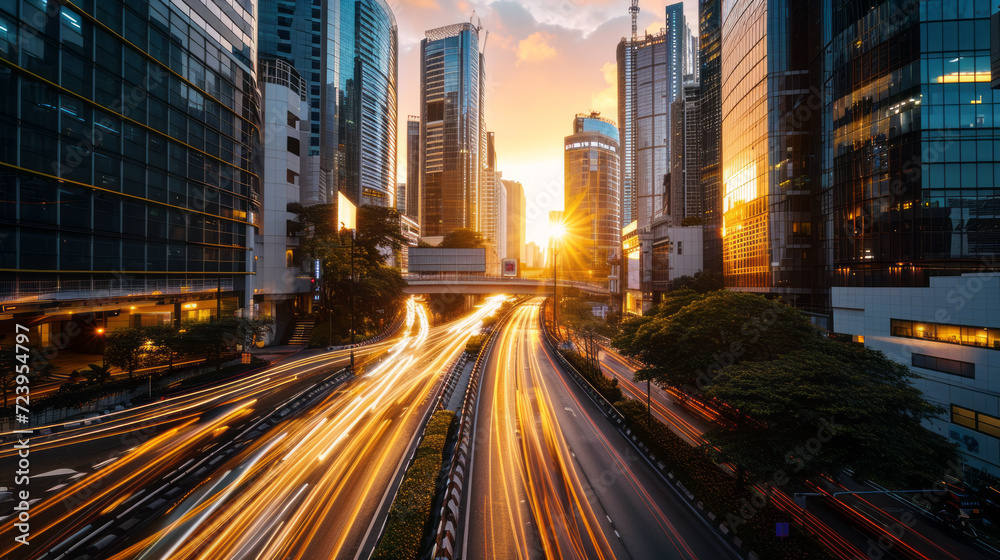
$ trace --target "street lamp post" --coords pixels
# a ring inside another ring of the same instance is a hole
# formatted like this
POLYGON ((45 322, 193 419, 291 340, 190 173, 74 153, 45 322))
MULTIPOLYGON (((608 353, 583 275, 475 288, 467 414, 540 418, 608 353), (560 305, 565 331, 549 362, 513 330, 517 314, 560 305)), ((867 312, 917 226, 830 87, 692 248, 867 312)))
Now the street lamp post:
POLYGON ((357 228, 356 222, 357 216, 356 211, 356 207, 342 192, 338 192, 338 221, 341 225, 342 229, 346 229, 350 230, 351 237, 350 252, 351 266, 350 289, 349 293, 350 303, 350 322, 351 326, 350 349, 350 372, 354 373, 355 359, 354 345, 355 343, 355 289, 354 240, 357 228))
POLYGON ((97 329, 97 334, 101 337, 102 357, 102 368, 106 370, 106 341, 105 328, 101 327, 97 329))
POLYGON ((355 294, 354 289, 355 277, 354 254, 354 238, 356 230, 351 228, 350 260, 351 264, 350 301, 350 319, 351 327, 350 350, 350 372, 353 373, 355 365, 355 352, 354 348, 355 342, 355 294))
POLYGON ((557 251, 555 247, 556 242, 553 238, 553 288, 554 292, 553 296, 553 324, 556 334, 557 340, 561 338, 559 329, 557 316, 559 303, 558 294, 557 269, 557 251))
POLYGON ((550 227, 549 235, 552 247, 553 273, 553 325, 556 335, 557 340, 561 339, 561 334, 559 330, 558 319, 558 306, 559 302, 558 293, 557 266, 557 259, 558 253, 557 244, 564 232, 562 224, 555 224, 550 227))

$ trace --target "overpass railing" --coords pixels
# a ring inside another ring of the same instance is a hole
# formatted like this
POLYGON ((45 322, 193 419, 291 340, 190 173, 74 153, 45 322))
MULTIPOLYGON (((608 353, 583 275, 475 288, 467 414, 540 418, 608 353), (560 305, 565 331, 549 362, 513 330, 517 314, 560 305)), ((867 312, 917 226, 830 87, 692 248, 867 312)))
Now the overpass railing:
MULTIPOLYGON (((466 284, 470 283, 479 284, 506 284, 514 286, 543 286, 552 284, 551 279, 533 279, 498 276, 468 275, 407 274, 402 276, 408 284, 428 285, 466 284)), ((562 287, 572 287, 595 292, 608 292, 607 286, 582 281, 558 279, 558 284, 562 287)))

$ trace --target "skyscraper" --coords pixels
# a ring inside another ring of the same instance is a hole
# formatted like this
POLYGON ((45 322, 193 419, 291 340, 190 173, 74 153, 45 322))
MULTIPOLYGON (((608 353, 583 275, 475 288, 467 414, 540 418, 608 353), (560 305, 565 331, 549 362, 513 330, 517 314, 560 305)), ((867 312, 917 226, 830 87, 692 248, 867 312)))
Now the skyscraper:
POLYGON ((394 15, 384 0, 334 0, 320 4, 311 0, 260 0, 260 54, 284 59, 300 71, 309 84, 309 160, 303 179, 303 204, 335 202, 337 191, 343 192, 356 204, 388 205, 392 199, 396 181, 397 65, 398 36, 394 15))
POLYGON ((523 185, 516 181, 503 179, 502 183, 507 193, 507 211, 506 215, 507 225, 507 237, 506 258, 512 258, 524 261, 524 250, 526 226, 526 202, 523 185))
POLYGON ((420 142, 423 159, 420 163, 421 231, 424 237, 443 236, 458 228, 479 229, 480 170, 485 166, 485 131, 483 125, 484 68, 479 39, 480 28, 470 23, 460 23, 427 31, 420 50, 421 79, 420 90, 420 142))
POLYGON ((405 214, 419 223, 420 207, 420 181, 421 177, 420 164, 421 160, 420 137, 420 117, 411 115, 407 121, 407 187, 405 205, 405 214))
POLYGON ((818 181, 813 181, 820 139, 816 128, 820 118, 819 111, 792 111, 810 101, 811 69, 819 39, 808 19, 809 3, 784 0, 738 0, 724 3, 722 16, 721 85, 724 283, 729 289, 783 295, 788 302, 810 310, 827 305, 828 292, 823 285, 822 253, 815 241, 819 229, 814 226, 820 213, 818 181), (786 108, 782 118, 774 117, 776 107, 786 108))
POLYGON ((665 213, 671 217, 673 226, 680 226, 685 218, 702 218, 702 199, 700 179, 701 135, 699 113, 700 85, 695 82, 689 82, 684 84, 684 97, 672 103, 672 129, 673 139, 671 151, 671 187, 664 201, 665 213))
POLYGON ((823 87, 802 106, 823 114, 823 172, 829 183, 823 199, 828 206, 821 224, 833 242, 828 246, 832 267, 831 307, 833 328, 911 368, 919 376, 914 383, 929 401, 943 408, 945 413, 931 421, 929 428, 956 443, 966 469, 1000 475, 1000 452, 996 445, 1000 422, 996 384, 1000 376, 1000 277, 996 264, 1000 254, 1000 150, 999 91, 991 90, 991 15, 997 5, 988 1, 952 2, 844 0, 829 16, 823 43, 823 87))
POLYGON ((592 271, 606 272, 608 259, 619 251, 621 234, 620 219, 620 150, 615 123, 600 117, 599 113, 577 114, 573 122, 573 133, 564 139, 564 221, 565 235, 563 239, 565 270, 578 273, 592 271))
MULTIPOLYGON (((628 227, 636 245, 651 248, 654 222, 662 220, 671 179, 671 145, 672 135, 671 104, 682 96, 682 84, 689 65, 689 37, 683 12, 683 3, 679 2, 666 7, 666 26, 660 33, 623 39, 618 46, 619 114, 622 143, 622 182, 623 226, 628 227), (636 228, 630 227, 633 220, 636 228)), ((654 301, 652 254, 647 250, 638 263, 629 263, 630 280, 641 277, 641 289, 632 291, 629 309, 647 310, 654 301)))
POLYGON ((506 192, 501 182, 502 173, 497 168, 497 164, 495 144, 495 133, 487 132, 486 166, 480 171, 479 230, 487 244, 487 271, 499 274, 500 259, 504 258, 506 247, 506 192))
POLYGON ((683 12, 683 3, 676 3, 666 7, 666 27, 656 34, 648 34, 641 38, 625 38, 619 43, 617 54, 618 65, 620 138, 624 139, 622 184, 624 188, 621 197, 624 209, 624 220, 636 220, 640 230, 648 227, 654 218, 662 213, 663 201, 668 185, 667 176, 670 172, 671 130, 670 105, 682 96, 683 79, 689 66, 688 55, 689 33, 685 34, 686 25, 683 12))
POLYGON ((721 168, 721 99, 721 0, 701 0, 699 7, 700 30, 699 51, 701 93, 699 107, 701 146, 701 164, 700 175, 704 238, 704 271, 722 275, 721 206, 721 168))
MULTIPOLYGON (((111 0, 79 4, 19 2, 0 5, 4 31, 0 38, 0 189, 0 285, 0 302, 19 302, 18 312, 38 312, 31 320, 34 341, 45 346, 59 327, 77 320, 64 311, 74 304, 85 312, 101 310, 110 327, 182 319, 181 301, 218 288, 224 295, 223 314, 249 305, 247 278, 253 267, 250 251, 260 210, 259 159, 261 119, 256 60, 256 20, 252 5, 209 0, 188 12, 162 0, 138 3, 111 0), (178 302, 165 313, 147 313, 153 294, 169 294, 178 302), (60 314, 47 315, 47 300, 60 300, 60 314)), ((198 314, 217 313, 214 305, 198 314)))
POLYGON ((621 228, 635 220, 636 204, 636 189, 634 163, 635 143, 635 55, 636 37, 624 38, 618 43, 616 55, 618 80, 618 118, 621 155, 620 198, 621 204, 621 228))
POLYGON ((312 286, 308 273, 301 273, 297 239, 288 227, 297 217, 288 210, 290 204, 301 204, 301 184, 303 163, 309 157, 299 148, 308 143, 308 128, 300 125, 308 122, 308 85, 299 73, 284 60, 261 56, 258 75, 263 97, 263 168, 261 206, 262 211, 254 248, 256 267, 253 296, 258 312, 275 318, 274 334, 280 337, 296 312, 306 312, 310 309, 312 286))

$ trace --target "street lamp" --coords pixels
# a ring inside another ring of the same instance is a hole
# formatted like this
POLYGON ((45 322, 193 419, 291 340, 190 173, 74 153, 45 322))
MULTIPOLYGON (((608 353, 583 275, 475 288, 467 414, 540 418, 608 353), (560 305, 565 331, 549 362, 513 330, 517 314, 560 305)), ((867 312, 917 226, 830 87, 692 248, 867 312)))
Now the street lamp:
POLYGON ((102 368, 106 370, 106 343, 105 328, 103 327, 99 327, 96 332, 101 337, 102 345, 102 368))
POLYGON ((557 256, 558 252, 556 244, 561 239, 565 232, 564 226, 560 223, 550 225, 549 234, 552 250, 553 272, 553 325, 556 332, 557 340, 561 338, 558 323, 557 316, 559 300, 558 295, 557 270, 557 256))
MULTIPOLYGON (((353 373, 355 365, 355 353, 354 349, 355 339, 355 298, 354 287, 355 279, 354 256, 354 240, 357 228, 356 221, 356 206, 342 193, 338 191, 338 220, 342 229, 349 229, 351 234, 350 253, 351 270, 350 295, 350 322, 351 326, 350 349, 350 372, 353 373)), ((332 331, 332 318, 331 320, 331 333, 332 331)))

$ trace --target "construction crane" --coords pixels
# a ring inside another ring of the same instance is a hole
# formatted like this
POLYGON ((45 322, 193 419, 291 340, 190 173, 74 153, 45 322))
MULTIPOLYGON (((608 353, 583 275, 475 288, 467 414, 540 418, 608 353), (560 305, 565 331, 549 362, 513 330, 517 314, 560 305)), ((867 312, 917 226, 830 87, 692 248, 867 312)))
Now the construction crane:
POLYGON ((631 16, 632 36, 633 40, 637 38, 637 20, 638 14, 640 10, 638 4, 638 0, 631 0, 631 5, 629 9, 629 12, 631 16))

